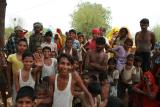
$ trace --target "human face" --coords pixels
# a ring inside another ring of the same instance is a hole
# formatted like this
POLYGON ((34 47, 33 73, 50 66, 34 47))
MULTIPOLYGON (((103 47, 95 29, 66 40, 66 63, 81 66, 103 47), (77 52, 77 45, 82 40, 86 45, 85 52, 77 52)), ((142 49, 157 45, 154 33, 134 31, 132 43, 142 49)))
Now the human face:
POLYGON ((51 36, 47 36, 46 39, 46 41, 50 43, 52 38, 51 36))
POLYGON ((63 57, 62 57, 59 62, 58 65, 58 70, 60 75, 67 76, 70 71, 71 71, 72 67, 71 63, 67 58, 63 57))
POLYGON ((123 28, 125 29, 121 29, 120 32, 120 36, 122 37, 126 37, 127 33, 127 29, 123 28))
POLYGON ((108 69, 112 70, 111 71, 115 69, 116 68, 116 64, 111 63, 109 64, 108 65, 108 69))
POLYGON ((80 43, 83 43, 84 39, 83 35, 82 37, 81 35, 78 39, 80 43))
POLYGON ((84 81, 85 86, 88 86, 89 82, 90 82, 90 80, 88 75, 83 75, 82 77, 83 83, 84 81))
POLYGON ((134 62, 134 59, 132 58, 128 58, 126 64, 130 66, 132 66, 134 62))
POLYGON ((16 107, 33 107, 34 105, 34 103, 31 98, 27 97, 22 97, 24 98, 19 98, 16 103, 16 107))
POLYGON ((147 31, 147 29, 149 25, 147 24, 140 23, 141 30, 143 31, 147 31))
POLYGON ((72 40, 67 40, 66 43, 66 47, 71 48, 72 46, 72 40))
POLYGON ((74 32, 70 32, 70 36, 73 40, 74 39, 76 38, 76 34, 74 32))
POLYGON ((23 61, 24 69, 28 70, 32 67, 33 61, 33 57, 32 56, 28 56, 24 58, 23 61))
POLYGON ((45 90, 41 89, 36 93, 36 97, 39 99, 42 99, 46 97, 46 93, 45 90))
POLYGON ((19 41, 18 47, 17 45, 18 51, 19 53, 23 53, 27 48, 27 46, 26 42, 22 41, 20 43, 19 41))
POLYGON ((93 39, 97 39, 95 38, 99 37, 99 33, 92 33, 92 34, 93 39))
POLYGON ((96 44, 96 48, 97 52, 99 52, 103 50, 104 49, 104 45, 100 45, 96 44))
POLYGON ((124 48, 127 50, 132 47, 132 43, 130 42, 125 42, 124 44, 124 48))
POLYGON ((75 70, 79 69, 79 62, 77 61, 75 61, 73 65, 73 67, 75 70))
POLYGON ((45 49, 43 52, 44 57, 46 58, 50 58, 51 54, 51 51, 49 49, 45 49))

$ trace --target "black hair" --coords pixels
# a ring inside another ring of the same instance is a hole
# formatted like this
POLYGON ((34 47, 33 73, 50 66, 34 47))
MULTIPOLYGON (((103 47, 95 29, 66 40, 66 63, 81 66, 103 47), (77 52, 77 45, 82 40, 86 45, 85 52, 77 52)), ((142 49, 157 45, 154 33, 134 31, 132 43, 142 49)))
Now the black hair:
POLYGON ((145 18, 144 18, 140 20, 140 24, 148 24, 149 26, 149 19, 145 18))
POLYGON ((99 81, 101 82, 107 80, 107 73, 100 73, 99 76, 99 81))
POLYGON ((108 64, 117 64, 117 60, 115 58, 111 57, 108 61, 108 64))
POLYGON ((62 53, 58 56, 57 61, 59 64, 62 57, 63 58, 67 58, 69 62, 73 65, 74 61, 73 62, 73 57, 70 55, 63 53, 62 53))
POLYGON ((101 92, 101 86, 99 82, 90 82, 88 85, 88 90, 91 94, 96 96, 100 94, 101 92))
POLYGON ((16 101, 20 99, 21 98, 28 97, 33 100, 32 101, 36 100, 35 99, 35 93, 33 88, 29 86, 23 86, 25 87, 21 87, 18 92, 16 97, 16 101))
POLYGON ((120 28, 119 32, 122 32, 124 29, 127 35, 129 31, 128 30, 126 27, 121 27, 123 28, 120 28))
POLYGON ((25 39, 22 39, 18 40, 17 44, 19 44, 21 42, 25 42, 28 47, 28 44, 27 39, 23 38, 25 39))
POLYGON ((46 37, 50 36, 51 38, 53 35, 52 31, 47 31, 45 34, 46 37))
POLYGON ((105 45, 106 43, 105 38, 103 37, 100 37, 96 38, 96 44, 99 45, 105 45))
POLYGON ((133 40, 129 38, 127 38, 124 42, 124 44, 130 42, 132 47, 133 45, 133 40))
POLYGON ((40 83, 42 84, 37 84, 35 88, 35 93, 36 93, 42 90, 46 92, 47 95, 48 89, 48 84, 45 82, 40 83))
POLYGON ((22 60, 26 59, 24 58, 27 57, 33 57, 32 52, 28 49, 26 49, 22 55, 22 60))
POLYGON ((89 78, 92 79, 90 80, 95 82, 98 81, 97 76, 93 74, 92 76, 91 74, 89 78))
POLYGON ((130 58, 134 60, 134 54, 129 54, 127 57, 127 59, 131 59, 130 58))
POLYGON ((44 52, 44 50, 49 50, 51 53, 51 48, 47 46, 45 46, 44 48, 43 46, 42 52, 44 52))
POLYGON ((76 34, 76 30, 75 29, 71 29, 70 31, 69 29, 69 35, 72 31, 72 33, 76 34))
POLYGON ((142 64, 143 60, 140 56, 135 56, 134 61, 137 62, 141 62, 142 64))

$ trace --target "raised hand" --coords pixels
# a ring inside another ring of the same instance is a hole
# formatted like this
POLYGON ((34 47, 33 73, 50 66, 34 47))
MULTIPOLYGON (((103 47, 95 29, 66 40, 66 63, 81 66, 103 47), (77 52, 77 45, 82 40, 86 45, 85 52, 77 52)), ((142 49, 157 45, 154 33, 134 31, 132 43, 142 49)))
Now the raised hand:
POLYGON ((42 55, 38 53, 34 53, 33 55, 34 59, 34 64, 37 66, 43 66, 43 59, 42 61, 43 56, 42 55))

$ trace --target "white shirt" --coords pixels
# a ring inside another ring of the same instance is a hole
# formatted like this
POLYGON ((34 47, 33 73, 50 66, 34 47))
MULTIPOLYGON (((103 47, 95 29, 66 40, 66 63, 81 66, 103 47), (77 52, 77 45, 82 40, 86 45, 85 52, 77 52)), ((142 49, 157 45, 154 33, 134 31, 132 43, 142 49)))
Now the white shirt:
POLYGON ((49 66, 43 63, 42 72, 42 78, 48 76, 52 76, 50 75, 56 74, 57 70, 57 59, 53 58, 51 58, 52 62, 50 66, 49 64, 49 66))
POLYGON ((23 81, 22 74, 23 73, 21 69, 19 72, 19 81, 20 87, 29 86, 33 88, 33 90, 35 86, 35 82, 32 76, 31 72, 32 68, 29 73, 29 77, 27 81, 23 81))
POLYGON ((72 75, 73 74, 69 73, 69 80, 67 85, 65 89, 61 91, 62 90, 59 90, 57 86, 58 86, 57 82, 58 74, 56 74, 55 81, 55 87, 54 94, 53 103, 52 107, 72 107, 73 96, 71 91, 71 87, 72 75))

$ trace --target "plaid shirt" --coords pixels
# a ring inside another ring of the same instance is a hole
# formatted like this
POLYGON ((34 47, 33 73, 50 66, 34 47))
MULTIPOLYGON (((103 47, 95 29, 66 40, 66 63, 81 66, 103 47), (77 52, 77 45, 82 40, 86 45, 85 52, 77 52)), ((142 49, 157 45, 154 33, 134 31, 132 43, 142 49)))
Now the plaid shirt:
MULTIPOLYGON (((5 47, 7 51, 7 55, 13 54, 17 52, 17 44, 20 39, 20 37, 19 39, 15 33, 12 33, 7 42, 5 47)), ((27 40, 25 37, 26 41, 27 41, 27 40)), ((28 45, 28 44, 27 43, 27 45, 28 45)))

